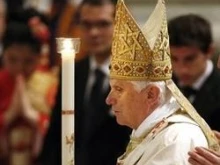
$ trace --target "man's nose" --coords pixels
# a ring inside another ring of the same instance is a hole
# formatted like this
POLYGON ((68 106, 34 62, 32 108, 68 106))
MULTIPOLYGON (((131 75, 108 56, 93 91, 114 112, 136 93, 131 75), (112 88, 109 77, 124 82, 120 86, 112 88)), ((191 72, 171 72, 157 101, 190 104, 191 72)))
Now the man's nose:
POLYGON ((109 105, 113 105, 115 101, 114 100, 114 99, 111 95, 111 91, 106 98, 106 104, 109 105))
POLYGON ((188 73, 190 71, 188 66, 185 66, 187 65, 183 62, 178 62, 173 65, 174 67, 173 66, 174 70, 175 71, 179 73, 182 74, 188 73))
POLYGON ((94 26, 90 28, 90 35, 92 36, 94 36, 100 33, 98 32, 100 31, 98 27, 94 26))
POLYGON ((180 63, 179 68, 179 72, 183 74, 190 72, 189 67, 186 66, 182 64, 182 66, 180 63))
POLYGON ((107 105, 110 105, 110 98, 108 93, 108 96, 107 96, 105 101, 107 105))

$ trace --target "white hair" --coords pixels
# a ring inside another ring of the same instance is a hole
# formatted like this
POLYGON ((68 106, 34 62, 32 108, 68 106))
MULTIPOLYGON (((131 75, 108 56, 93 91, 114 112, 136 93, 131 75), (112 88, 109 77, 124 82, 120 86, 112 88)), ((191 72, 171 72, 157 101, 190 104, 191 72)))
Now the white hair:
POLYGON ((165 82, 163 81, 159 81, 155 82, 151 81, 130 81, 134 86, 134 87, 137 92, 140 92, 145 88, 150 85, 154 85, 158 87, 160 91, 160 95, 159 97, 160 103, 159 101, 159 106, 161 106, 167 102, 171 100, 172 96, 171 92, 170 91, 166 86, 165 82))

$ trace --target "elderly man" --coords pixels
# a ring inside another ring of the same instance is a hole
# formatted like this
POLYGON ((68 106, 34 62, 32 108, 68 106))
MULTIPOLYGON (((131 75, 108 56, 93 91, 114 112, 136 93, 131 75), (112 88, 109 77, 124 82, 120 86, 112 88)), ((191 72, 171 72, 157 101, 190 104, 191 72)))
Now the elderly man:
POLYGON ((117 6, 114 36, 113 40, 110 73, 110 82, 111 90, 106 100, 107 103, 112 106, 112 109, 116 116, 116 119, 119 124, 128 126, 133 129, 130 142, 127 147, 126 151, 118 160, 117 165, 154 165, 159 164, 168 165, 177 164, 182 165, 188 164, 188 151, 193 149, 197 146, 209 147, 216 150, 220 148, 217 141, 209 127, 183 95, 171 80, 172 73, 169 48, 169 39, 167 31, 166 11, 164 0, 159 0, 157 5, 154 11, 144 26, 142 30, 138 26, 126 7, 123 1, 119 0, 117 6))

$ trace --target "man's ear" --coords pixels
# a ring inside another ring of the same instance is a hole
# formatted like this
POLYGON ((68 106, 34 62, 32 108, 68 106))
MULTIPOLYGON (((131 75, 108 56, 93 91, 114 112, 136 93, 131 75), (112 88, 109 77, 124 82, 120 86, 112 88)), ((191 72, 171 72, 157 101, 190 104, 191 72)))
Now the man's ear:
POLYGON ((215 50, 215 47, 213 43, 211 44, 210 44, 208 48, 207 53, 208 56, 207 56, 210 60, 212 58, 215 50))
POLYGON ((147 92, 147 99, 150 101, 148 102, 156 103, 154 102, 158 101, 159 96, 160 92, 159 88, 158 87, 154 85, 150 85, 147 89, 148 89, 147 92))

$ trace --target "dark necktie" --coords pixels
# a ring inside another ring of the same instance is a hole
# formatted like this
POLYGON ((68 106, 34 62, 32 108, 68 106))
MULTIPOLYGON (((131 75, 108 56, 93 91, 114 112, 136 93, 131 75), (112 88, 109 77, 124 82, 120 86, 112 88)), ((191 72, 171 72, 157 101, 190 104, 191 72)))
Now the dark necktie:
POLYGON ((94 73, 95 73, 95 80, 91 89, 90 100, 89 98, 90 102, 89 100, 90 105, 94 107, 95 108, 99 103, 103 93, 103 83, 105 75, 104 74, 100 69, 96 69, 94 73))
POLYGON ((100 105, 104 104, 103 103, 103 83, 105 75, 104 74, 100 69, 97 69, 94 71, 95 75, 95 79, 93 84, 91 90, 88 102, 85 106, 85 112, 84 125, 82 130, 83 132, 83 138, 87 139, 90 135, 92 131, 92 130, 96 128, 96 124, 97 119, 102 112, 100 112, 100 105))
POLYGON ((185 97, 188 98, 191 96, 195 96, 197 92, 198 91, 192 88, 193 87, 186 86, 184 87, 182 87, 181 90, 185 97))

